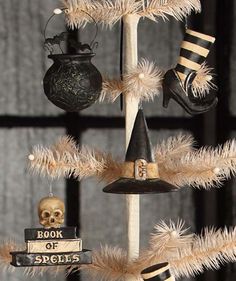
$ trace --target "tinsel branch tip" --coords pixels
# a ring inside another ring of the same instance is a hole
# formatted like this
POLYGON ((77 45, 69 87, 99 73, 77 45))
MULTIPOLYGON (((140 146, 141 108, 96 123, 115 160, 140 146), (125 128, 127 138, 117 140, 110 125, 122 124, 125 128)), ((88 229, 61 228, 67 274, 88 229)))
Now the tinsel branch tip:
POLYGON ((28 159, 31 161, 35 160, 35 156, 33 154, 29 154, 31 155, 28 155, 28 159))
POLYGON ((58 8, 57 8, 53 10, 53 13, 56 15, 58 15, 62 13, 64 11, 62 9, 58 8))
POLYGON ((217 87, 214 82, 213 77, 216 75, 212 72, 213 70, 213 68, 208 67, 208 66, 205 61, 201 66, 199 70, 196 72, 196 76, 194 80, 193 79, 192 87, 193 95, 198 98, 201 98, 207 96, 213 90, 217 90, 217 87))
POLYGON ((178 257, 174 258, 172 257, 169 261, 172 267, 173 272, 176 277, 186 276, 187 277, 194 276, 202 272, 206 269, 218 269, 223 264, 236 261, 236 257, 235 253, 236 249, 236 227, 229 229, 222 229, 206 228, 202 234, 198 236, 196 236, 191 245, 188 245, 180 251, 178 257))
POLYGON ((163 77, 163 72, 153 63, 155 62, 150 62, 146 59, 142 58, 139 62, 137 66, 129 69, 128 73, 123 75, 122 79, 113 79, 103 78, 103 86, 101 96, 99 101, 101 102, 106 101, 110 102, 114 102, 121 94, 139 99, 141 101, 153 101, 154 97, 159 95, 161 90, 163 77))

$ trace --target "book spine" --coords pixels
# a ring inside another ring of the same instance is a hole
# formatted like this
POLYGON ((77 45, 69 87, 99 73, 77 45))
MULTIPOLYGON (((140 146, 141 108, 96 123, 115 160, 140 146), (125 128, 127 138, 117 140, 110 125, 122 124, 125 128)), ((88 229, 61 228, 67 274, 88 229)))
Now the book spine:
POLYGON ((66 239, 62 240, 46 240, 36 241, 38 240, 27 241, 26 246, 27 244, 27 252, 30 253, 54 253, 77 252, 82 251, 82 240, 80 239, 66 239))
POLYGON ((66 227, 64 228, 57 228, 47 229, 41 228, 29 229, 25 229, 25 240, 26 242, 30 240, 43 240, 62 239, 74 239, 78 238, 76 234, 76 227, 66 227))
POLYGON ((67 253, 58 253, 36 254, 29 254, 26 252, 13 252, 11 253, 12 257, 12 260, 11 265, 18 267, 39 266, 50 266, 71 265, 88 264, 92 263, 91 251, 87 250, 85 250, 81 252, 67 253))

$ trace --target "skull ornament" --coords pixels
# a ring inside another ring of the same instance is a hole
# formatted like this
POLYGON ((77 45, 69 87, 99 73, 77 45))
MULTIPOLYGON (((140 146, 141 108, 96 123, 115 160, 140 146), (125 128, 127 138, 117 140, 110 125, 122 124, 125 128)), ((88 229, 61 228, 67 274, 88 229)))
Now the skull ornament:
POLYGON ((39 221, 41 225, 42 225, 46 228, 57 228, 61 226, 62 223, 63 225, 64 220, 65 206, 63 201, 57 197, 51 196, 53 197, 46 197, 42 199, 39 203, 38 208, 39 221))

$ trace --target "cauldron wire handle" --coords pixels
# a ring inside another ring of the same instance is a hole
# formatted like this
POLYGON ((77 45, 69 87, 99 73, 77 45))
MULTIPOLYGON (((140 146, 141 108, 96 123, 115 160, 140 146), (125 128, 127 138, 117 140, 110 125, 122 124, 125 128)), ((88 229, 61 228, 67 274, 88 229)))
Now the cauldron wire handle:
MULTIPOLYGON (((58 15, 54 12, 48 19, 45 25, 43 33, 44 39, 45 41, 46 39, 46 33, 48 25, 54 16, 58 15)), ((58 9, 61 10, 62 12, 67 9, 65 8, 61 8, 63 9, 58 9)))
POLYGON ((95 19, 88 13, 82 10, 80 11, 86 14, 91 18, 94 23, 96 28, 95 35, 93 39, 90 43, 91 50, 93 48, 93 44, 98 42, 95 42, 96 39, 98 34, 98 25, 95 19))
MULTIPOLYGON (((90 43, 89 45, 92 50, 93 48, 93 46, 96 45, 96 47, 98 43, 96 42, 95 41, 97 37, 98 33, 98 25, 95 19, 88 13, 82 10, 80 11, 82 12, 89 16, 95 24, 96 29, 95 34, 93 39, 90 43)), ((60 14, 60 13, 56 13, 54 12, 48 19, 45 25, 43 33, 45 43, 47 39, 46 37, 46 33, 48 25, 54 16, 60 14)), ((66 10, 67 10, 67 8, 63 8, 61 9, 57 9, 62 12, 66 10)), ((59 44, 59 48, 60 48, 63 54, 63 52, 61 48, 60 43, 59 44)), ((67 32, 62 32, 65 33, 69 33, 67 32)), ((54 11, 57 10, 56 8, 54 11)))

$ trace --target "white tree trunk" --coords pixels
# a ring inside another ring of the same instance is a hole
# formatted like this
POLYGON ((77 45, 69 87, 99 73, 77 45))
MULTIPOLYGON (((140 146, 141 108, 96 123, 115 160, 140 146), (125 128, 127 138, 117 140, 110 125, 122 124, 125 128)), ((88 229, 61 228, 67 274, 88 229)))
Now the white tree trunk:
MULTIPOLYGON (((127 207, 127 219, 128 243, 127 247, 128 253, 128 259, 131 260, 139 256, 139 245, 140 237, 139 239, 140 229, 139 225, 140 215, 139 208, 140 200, 139 195, 126 195, 127 207)), ((138 61, 137 30, 139 19, 138 15, 128 15, 123 18, 124 28, 124 73, 128 73, 130 68, 137 65, 138 61)), ((126 95, 125 100, 125 106, 126 128, 126 149, 127 149, 132 131, 134 122, 138 109, 139 101, 138 99, 130 98, 129 95, 126 95)))

